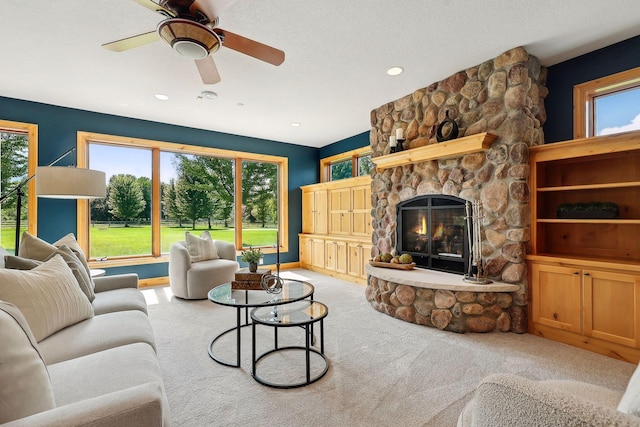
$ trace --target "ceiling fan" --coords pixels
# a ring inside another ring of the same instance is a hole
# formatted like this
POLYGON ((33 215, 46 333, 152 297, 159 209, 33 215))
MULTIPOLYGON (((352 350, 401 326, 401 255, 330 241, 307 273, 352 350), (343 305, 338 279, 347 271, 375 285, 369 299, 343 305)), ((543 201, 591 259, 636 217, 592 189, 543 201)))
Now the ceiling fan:
POLYGON ((223 46, 277 66, 284 62, 285 55, 283 51, 233 33, 217 27, 220 13, 227 9, 236 0, 162 0, 158 3, 148 0, 133 0, 137 3, 151 10, 159 13, 166 18, 158 24, 156 30, 101 45, 108 50, 119 52, 145 45, 161 39, 169 45, 178 53, 183 56, 194 60, 204 84, 217 84, 221 79, 214 61, 211 55, 223 46))

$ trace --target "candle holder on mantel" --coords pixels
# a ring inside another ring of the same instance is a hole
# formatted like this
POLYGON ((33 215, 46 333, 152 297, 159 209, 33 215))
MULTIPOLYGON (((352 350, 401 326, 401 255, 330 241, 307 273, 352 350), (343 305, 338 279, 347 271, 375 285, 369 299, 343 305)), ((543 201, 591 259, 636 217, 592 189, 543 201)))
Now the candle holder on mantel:
POLYGON ((395 137, 397 144, 396 151, 402 151, 404 150, 403 143, 405 141, 404 134, 404 129, 402 128, 398 128, 397 130, 396 128, 396 133, 395 137))

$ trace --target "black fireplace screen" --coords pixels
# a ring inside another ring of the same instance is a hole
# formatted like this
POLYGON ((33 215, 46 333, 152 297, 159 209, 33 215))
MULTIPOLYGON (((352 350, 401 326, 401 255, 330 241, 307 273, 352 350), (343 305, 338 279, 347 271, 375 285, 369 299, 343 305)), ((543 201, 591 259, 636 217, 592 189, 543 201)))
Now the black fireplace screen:
POLYGON ((468 259, 468 238, 465 217, 465 201, 456 197, 439 195, 427 195, 414 198, 397 205, 397 254, 410 253, 417 265, 436 270, 454 272, 463 274, 466 270, 468 259))

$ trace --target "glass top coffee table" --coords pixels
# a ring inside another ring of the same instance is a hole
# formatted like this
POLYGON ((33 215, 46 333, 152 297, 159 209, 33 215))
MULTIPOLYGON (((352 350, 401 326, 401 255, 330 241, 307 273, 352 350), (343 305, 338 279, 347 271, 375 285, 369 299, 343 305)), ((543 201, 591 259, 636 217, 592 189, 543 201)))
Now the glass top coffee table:
POLYGON ((310 283, 302 281, 290 279, 282 279, 283 283, 282 289, 280 293, 273 294, 263 290, 240 290, 232 289, 231 283, 222 284, 212 289, 208 294, 208 299, 212 302, 224 306, 235 307, 237 311, 236 322, 236 326, 230 328, 224 331, 215 337, 210 344, 208 351, 211 358, 215 361, 223 365, 233 367, 241 367, 241 328, 252 324, 248 322, 248 308, 276 306, 302 300, 309 298, 313 300, 314 287, 310 283), (231 362, 223 360, 215 355, 213 349, 216 342, 225 335, 234 331, 236 332, 237 353, 235 362, 231 362), (245 308, 245 316, 244 325, 242 321, 241 310, 245 308))

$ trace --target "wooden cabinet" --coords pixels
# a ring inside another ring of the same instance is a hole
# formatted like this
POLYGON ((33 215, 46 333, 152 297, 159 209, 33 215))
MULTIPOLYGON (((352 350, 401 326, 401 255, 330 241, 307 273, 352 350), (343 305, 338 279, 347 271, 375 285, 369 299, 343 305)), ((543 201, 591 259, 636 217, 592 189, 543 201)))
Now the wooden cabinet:
POLYGON ((300 236, 300 266, 366 285, 366 274, 364 270, 364 262, 369 259, 371 250, 371 176, 365 176, 305 186, 302 189, 302 232, 300 236), (327 219, 323 223, 322 218, 327 219))
POLYGON ((348 244, 348 265, 349 269, 348 274, 356 277, 360 277, 366 279, 365 265, 371 257, 371 251, 372 245, 356 242, 352 242, 348 244))
POLYGON ((347 242, 344 241, 328 240, 325 243, 325 267, 326 269, 340 273, 347 273, 347 242))
POLYGON ((302 192, 302 203, 304 208, 302 211, 302 232, 310 234, 326 234, 328 230, 327 205, 327 189, 317 189, 315 190, 303 187, 302 192))
POLYGON ((560 266, 553 266, 541 264, 533 264, 531 268, 532 286, 532 296, 533 322, 581 334, 582 328, 581 314, 582 306, 581 277, 579 269, 560 266))
POLYGON ((349 235, 351 228, 351 197, 352 195, 351 188, 334 188, 329 190, 329 234, 334 235, 349 235))
POLYGON ((640 131, 622 134, 588 138, 544 145, 530 148, 531 232, 527 258, 529 262, 531 295, 531 323, 533 333, 638 364, 640 357, 640 131), (608 202, 618 205, 619 216, 611 217, 592 212, 574 212, 566 216, 558 208, 566 204, 589 204, 593 202, 608 202))
POLYGON ((300 235, 300 252, 299 256, 301 267, 306 268, 310 268, 314 267, 319 268, 324 268, 325 262, 325 243, 324 239, 316 237, 311 237, 300 235))

